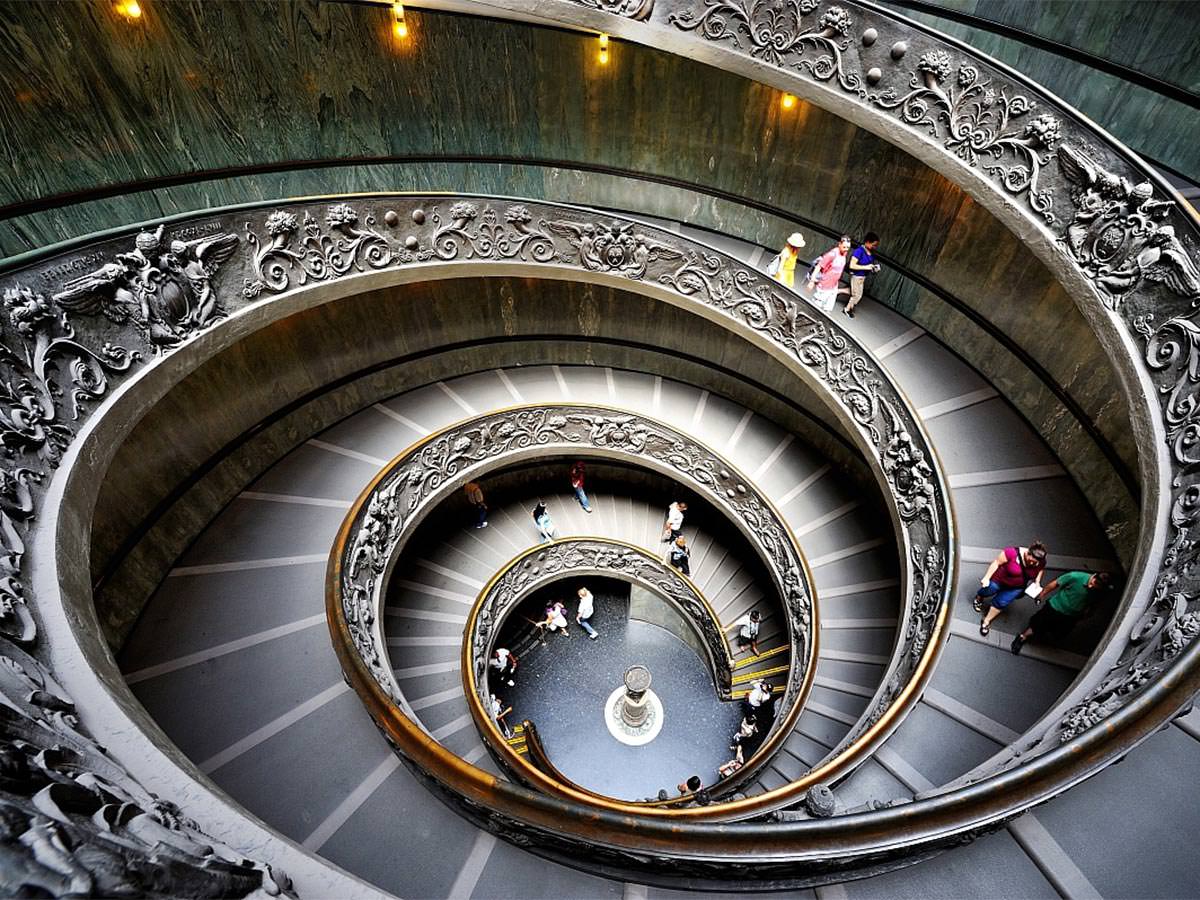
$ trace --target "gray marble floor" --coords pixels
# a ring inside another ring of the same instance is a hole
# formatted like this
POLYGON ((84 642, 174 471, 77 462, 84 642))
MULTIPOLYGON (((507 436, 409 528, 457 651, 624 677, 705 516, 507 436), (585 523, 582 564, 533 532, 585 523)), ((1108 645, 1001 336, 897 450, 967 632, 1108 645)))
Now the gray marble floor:
POLYGON ((522 657, 517 684, 502 698, 513 707, 514 722, 526 718, 534 722, 551 761, 570 779, 587 788, 620 799, 652 799, 661 787, 674 795, 676 785, 695 773, 708 785, 716 779, 716 768, 732 756, 727 745, 740 720, 737 703, 719 701, 706 664, 678 637, 663 627, 627 618, 627 591, 609 582, 593 589, 597 610, 592 622, 601 637, 591 641, 572 619, 569 635, 553 634, 522 657), (614 739, 605 723, 607 697, 622 684, 625 670, 633 664, 645 665, 652 673, 652 688, 663 704, 663 728, 656 738, 644 746, 627 746, 614 739))

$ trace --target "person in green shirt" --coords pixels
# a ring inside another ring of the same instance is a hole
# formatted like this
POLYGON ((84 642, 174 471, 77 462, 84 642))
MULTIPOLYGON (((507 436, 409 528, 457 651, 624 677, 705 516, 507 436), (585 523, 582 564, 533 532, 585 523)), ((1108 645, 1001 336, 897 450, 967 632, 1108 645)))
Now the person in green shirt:
POLYGON ((1011 644, 1011 653, 1019 654, 1025 642, 1035 635, 1041 640, 1055 640, 1065 636, 1093 602, 1111 587, 1111 577, 1107 572, 1091 573, 1072 571, 1059 576, 1043 588, 1036 599, 1040 608, 1032 617, 1023 631, 1014 638, 1011 644))

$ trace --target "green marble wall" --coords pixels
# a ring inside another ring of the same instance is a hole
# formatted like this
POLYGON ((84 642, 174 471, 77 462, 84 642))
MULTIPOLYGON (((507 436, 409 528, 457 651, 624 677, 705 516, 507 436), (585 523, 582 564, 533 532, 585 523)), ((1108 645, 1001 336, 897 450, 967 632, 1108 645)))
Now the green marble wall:
MULTIPOLYGON (((1092 53, 1200 94, 1200 5, 1193 0, 1086 0, 1082 2, 1031 2, 1027 0, 933 0, 940 5, 972 13, 1092 53)), ((1134 149, 1200 182, 1200 111, 1158 94, 1048 52, 968 26, 930 15, 899 9, 906 15, 956 37, 1020 70, 1090 117, 1134 149)))
POLYGON ((1196 67, 1200 33, 1200 13, 1194 0, 1041 0, 931 0, 938 5, 961 10, 1038 35, 1112 61, 1200 94, 1200 69, 1196 67))
MULTIPOLYGON (((1002 327, 1022 334, 1025 347, 1079 402, 1132 469, 1137 458, 1117 384, 1080 315, 1049 273, 997 220, 946 179, 886 142, 809 103, 784 112, 775 89, 675 56, 617 42, 607 68, 596 64, 594 38, 519 24, 425 12, 410 15, 411 42, 397 49, 389 34, 387 9, 359 5, 305 2, 203 2, 144 0, 142 21, 130 25, 105 2, 0 3, 0 110, 6 122, 0 167, 0 201, 9 203, 148 178, 211 174, 247 164, 295 164, 295 171, 221 178, 111 197, 20 217, 1 230, 7 253, 159 215, 256 199, 361 190, 468 190, 641 209, 775 246, 792 226, 695 192, 573 170, 572 165, 599 165, 675 179, 766 202, 852 233, 876 229, 889 256, 945 286, 1002 327), (360 159, 414 154, 510 156, 512 164, 426 163, 402 165, 355 164, 360 159), (530 157, 564 161, 561 167, 521 165, 530 157), (344 162, 332 170, 305 168, 312 159, 344 162)), ((1056 448, 1074 449, 1081 431, 988 337, 961 327, 962 315, 926 298, 911 282, 887 275, 874 286, 881 298, 949 340, 965 357, 986 361, 1014 381, 1014 400, 1056 448)), ((1127 518, 1129 500, 1094 450, 1066 456, 1105 520, 1115 527, 1127 518)))

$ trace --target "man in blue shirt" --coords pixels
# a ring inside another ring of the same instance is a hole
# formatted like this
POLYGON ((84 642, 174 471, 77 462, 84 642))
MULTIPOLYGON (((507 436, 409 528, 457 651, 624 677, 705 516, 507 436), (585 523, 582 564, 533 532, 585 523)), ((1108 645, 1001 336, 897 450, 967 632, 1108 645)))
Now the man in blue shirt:
POLYGON ((867 232, 861 245, 851 252, 848 262, 848 266, 850 278, 850 298, 843 311, 848 317, 854 318, 854 308, 861 300, 867 275, 879 271, 880 267, 874 260, 874 253, 879 246, 880 238, 873 232, 867 232))

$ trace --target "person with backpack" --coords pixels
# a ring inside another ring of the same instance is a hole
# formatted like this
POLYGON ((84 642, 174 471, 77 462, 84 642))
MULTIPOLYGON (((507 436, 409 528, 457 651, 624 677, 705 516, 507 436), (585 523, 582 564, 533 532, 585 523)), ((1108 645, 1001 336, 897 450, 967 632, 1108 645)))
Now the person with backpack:
POLYGON ((791 288, 794 287, 794 273, 800 250, 805 247, 805 241, 801 233, 793 233, 788 238, 784 247, 768 265, 767 272, 771 277, 791 288))

